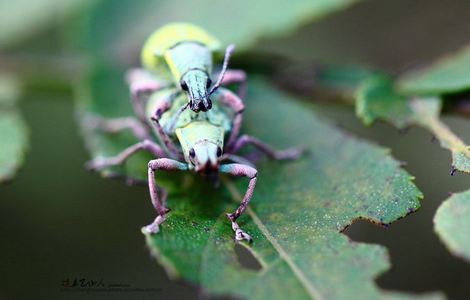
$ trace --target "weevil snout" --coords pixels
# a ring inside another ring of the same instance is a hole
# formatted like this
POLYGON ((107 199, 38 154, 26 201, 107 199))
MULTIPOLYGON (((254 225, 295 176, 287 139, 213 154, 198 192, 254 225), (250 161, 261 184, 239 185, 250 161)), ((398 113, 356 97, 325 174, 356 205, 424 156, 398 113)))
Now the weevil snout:
POLYGON ((207 141, 202 141, 195 144, 193 148, 190 148, 189 155, 191 162, 194 166, 196 172, 209 177, 213 174, 217 174, 219 169, 219 160, 222 154, 221 148, 217 145, 211 142, 207 141))
POLYGON ((206 98, 208 99, 196 99, 195 101, 191 101, 190 106, 193 111, 197 112, 201 111, 205 112, 211 109, 212 105, 210 98, 206 98))
POLYGON ((188 93, 189 101, 191 110, 195 112, 201 111, 205 112, 212 108, 212 102, 209 96, 208 90, 212 83, 207 73, 197 69, 188 71, 188 72, 181 78, 181 88, 188 93))

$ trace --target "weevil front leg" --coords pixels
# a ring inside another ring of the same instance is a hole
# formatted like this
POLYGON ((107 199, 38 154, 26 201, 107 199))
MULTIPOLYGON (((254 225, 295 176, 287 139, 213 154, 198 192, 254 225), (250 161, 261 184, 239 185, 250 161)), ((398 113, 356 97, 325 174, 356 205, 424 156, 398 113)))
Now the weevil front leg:
POLYGON ((251 161, 244 157, 228 153, 224 153, 220 159, 221 163, 223 161, 229 161, 240 164, 247 165, 253 167, 254 167, 253 163, 251 161))
POLYGON ((182 158, 182 154, 181 152, 161 125, 159 121, 159 118, 156 118, 152 117, 152 121, 153 121, 158 134, 161 140, 165 145, 168 150, 174 158, 178 158, 178 159, 182 158))
MULTIPOLYGON (((154 108, 150 118, 152 121, 158 135, 161 141, 163 142, 170 153, 174 158, 182 158, 181 152, 172 140, 163 127, 160 123, 160 120, 163 114, 168 111, 171 107, 175 98, 178 96, 178 92, 171 92, 170 94, 162 96, 157 100, 154 108)), ((173 119, 170 123, 173 123, 173 119)))
POLYGON ((148 180, 149 190, 153 206, 157 212, 158 216, 155 218, 154 222, 142 228, 142 231, 145 233, 154 234, 159 232, 159 227, 165 220, 166 214, 170 211, 165 206, 165 200, 162 198, 166 197, 166 191, 160 197, 158 194, 158 189, 163 190, 157 186, 155 178, 155 174, 157 170, 173 171, 182 170, 188 170, 188 165, 184 163, 174 160, 167 158, 161 158, 159 159, 151 160, 148 165, 148 180))
POLYGON ((231 153, 235 153, 243 147, 247 145, 252 145, 270 158, 278 160, 294 160, 298 158, 305 152, 305 148, 291 148, 284 150, 279 151, 274 149, 269 145, 258 139, 252 136, 246 135, 241 135, 235 142, 231 149, 231 153))
POLYGON ((250 241, 252 240, 251 236, 241 229, 236 221, 240 216, 246 209, 253 195, 254 189, 256 185, 257 177, 257 170, 251 166, 240 164, 228 164, 220 166, 220 172, 227 173, 234 176, 244 176, 249 178, 249 184, 242 201, 240 205, 234 213, 226 214, 232 223, 232 228, 235 233, 235 239, 238 241, 245 240, 250 241))
POLYGON ((124 130, 129 130, 140 140, 150 139, 151 137, 149 129, 145 126, 138 120, 132 117, 127 117, 108 119, 98 116, 89 114, 84 117, 84 126, 93 129, 97 128, 104 132, 109 133, 116 133, 120 132, 124 130))
POLYGON ((125 161, 131 156, 138 152, 143 150, 147 151, 151 153, 156 157, 165 157, 166 155, 165 151, 158 145, 150 140, 143 140, 143 141, 133 145, 127 148, 121 152, 117 155, 112 157, 98 157, 91 161, 86 164, 86 168, 90 170, 100 170, 108 167, 122 164, 125 161))
POLYGON ((225 74, 223 79, 221 83, 224 86, 235 83, 240 85, 239 86, 237 92, 238 96, 242 99, 245 99, 247 87, 247 76, 245 71, 236 69, 228 69, 225 74))
POLYGON ((229 90, 225 89, 220 89, 216 99, 218 101, 223 105, 228 107, 234 111, 234 115, 232 123, 232 127, 230 135, 226 143, 226 148, 229 152, 233 144, 239 135, 242 123, 243 117, 243 113, 245 106, 241 98, 229 90))
POLYGON ((143 69, 130 69, 126 75, 126 79, 129 85, 131 94, 131 98, 133 107, 136 114, 142 121, 146 121, 147 119, 145 111, 145 106, 143 98, 143 95, 151 93, 168 87, 171 85, 166 81, 160 79, 156 76, 143 69))

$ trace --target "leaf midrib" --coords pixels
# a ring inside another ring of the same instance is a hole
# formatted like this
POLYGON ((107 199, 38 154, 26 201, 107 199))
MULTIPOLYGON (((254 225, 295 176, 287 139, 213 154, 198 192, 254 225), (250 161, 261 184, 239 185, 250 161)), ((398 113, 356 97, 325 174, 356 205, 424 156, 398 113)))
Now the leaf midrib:
POLYGON ((421 117, 423 125, 428 128, 436 135, 442 140, 448 143, 450 150, 455 150, 455 151, 464 153, 470 159, 470 151, 464 142, 458 137, 437 117, 433 115, 426 112, 417 100, 412 103, 412 109, 421 117))
MULTIPOLYGON (((263 234, 273 247, 278 253, 281 258, 285 261, 293 273, 304 287, 305 289, 312 299, 323 300, 321 293, 312 284, 304 273, 296 264, 285 249, 280 245, 274 236, 270 233, 268 229, 254 211, 251 207, 247 207, 247 212, 253 220, 263 234)), ((235 186, 233 182, 224 179, 224 183, 226 186, 233 199, 239 203, 242 197, 238 190, 235 186)))

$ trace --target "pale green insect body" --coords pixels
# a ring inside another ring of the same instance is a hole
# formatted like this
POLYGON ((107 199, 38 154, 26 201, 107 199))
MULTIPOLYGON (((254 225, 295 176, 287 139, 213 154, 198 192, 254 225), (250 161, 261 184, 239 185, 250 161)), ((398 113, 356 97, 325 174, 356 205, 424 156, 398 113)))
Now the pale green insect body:
MULTIPOLYGON (((182 106, 186 105, 187 101, 183 95, 179 95, 172 103, 171 108, 161 116, 160 123, 166 133, 178 142, 184 155, 185 160, 189 165, 194 166, 190 156, 191 149, 199 150, 204 152, 209 148, 218 147, 223 150, 225 137, 230 133, 231 129, 232 116, 228 111, 215 102, 213 107, 208 112, 197 112, 187 109, 180 113, 178 113, 182 106)), ((146 108, 148 118, 150 119, 154 113, 159 99, 171 96, 171 90, 163 90, 153 94, 149 99, 146 108)), ((207 151, 208 159, 215 160, 217 157, 209 157, 218 151, 207 151)), ((204 154, 198 153, 199 160, 204 154)))
POLYGON ((165 58, 172 73, 175 84, 179 84, 190 71, 197 70, 207 74, 212 73, 212 52, 204 45, 194 42, 183 42, 165 52, 165 58))
POLYGON ((172 81, 176 87, 187 92, 190 99, 191 109, 195 111, 205 111, 211 108, 212 104, 209 98, 209 94, 208 90, 212 82, 210 76, 212 72, 212 66, 213 52, 220 50, 220 42, 201 28, 192 24, 186 23, 171 23, 159 29, 152 34, 145 43, 141 53, 142 65, 148 70, 161 79, 172 81))
POLYGON ((174 57, 175 49, 186 44, 198 44, 203 47, 199 49, 192 49, 193 45, 183 50, 183 56, 194 57, 201 54, 206 57, 215 51, 219 51, 221 47, 220 42, 203 29, 195 25, 188 23, 170 23, 158 29, 152 33, 143 46, 141 54, 142 65, 149 70, 158 70, 167 69, 163 72, 170 76, 169 71, 178 80, 181 74, 181 70, 174 68, 176 60, 182 58, 179 56, 174 57))

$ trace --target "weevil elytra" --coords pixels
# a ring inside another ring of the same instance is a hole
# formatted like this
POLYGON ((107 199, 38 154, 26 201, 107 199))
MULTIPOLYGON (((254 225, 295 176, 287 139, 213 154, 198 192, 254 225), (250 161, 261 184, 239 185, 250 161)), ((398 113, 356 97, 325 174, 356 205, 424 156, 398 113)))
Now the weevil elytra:
POLYGON ((187 23, 170 23, 153 32, 145 43, 141 53, 141 59, 144 69, 136 69, 129 73, 129 78, 131 82, 131 88, 135 96, 142 92, 152 92, 163 87, 167 88, 174 85, 174 95, 184 92, 188 95, 189 106, 194 112, 205 111, 211 108, 212 104, 210 97, 217 89, 220 84, 240 83, 240 93, 244 92, 245 72, 238 70, 226 70, 229 58, 234 48, 233 44, 227 47, 222 71, 217 81, 213 86, 211 78, 213 65, 212 59, 213 53, 221 50, 220 42, 200 27, 187 23))
POLYGON ((282 151, 275 150, 270 146, 256 138, 248 135, 239 135, 245 106, 241 97, 228 89, 222 87, 213 93, 213 104, 211 109, 206 111, 195 111, 188 109, 188 101, 186 95, 180 93, 175 95, 173 87, 161 87, 148 94, 134 92, 135 80, 128 77, 135 112, 140 119, 129 117, 117 119, 104 119, 94 116, 90 116, 91 122, 87 122, 88 126, 111 133, 123 130, 131 130, 140 141, 112 157, 98 157, 88 163, 87 168, 97 170, 121 164, 131 156, 140 151, 148 151, 156 157, 148 163, 148 185, 152 203, 158 215, 151 224, 142 228, 144 232, 153 234, 159 232, 159 227, 165 220, 166 216, 169 211, 166 207, 167 192, 156 184, 155 175, 156 171, 192 171, 215 182, 220 173, 226 173, 238 177, 243 176, 249 178, 249 184, 241 203, 235 212, 227 214, 235 234, 235 240, 251 240, 251 236, 240 228, 237 222, 238 217, 244 212, 253 194, 257 178, 257 171, 253 165, 248 159, 236 154, 241 148, 250 144, 270 158, 280 160, 296 159, 304 152, 298 148, 292 148, 282 151))

